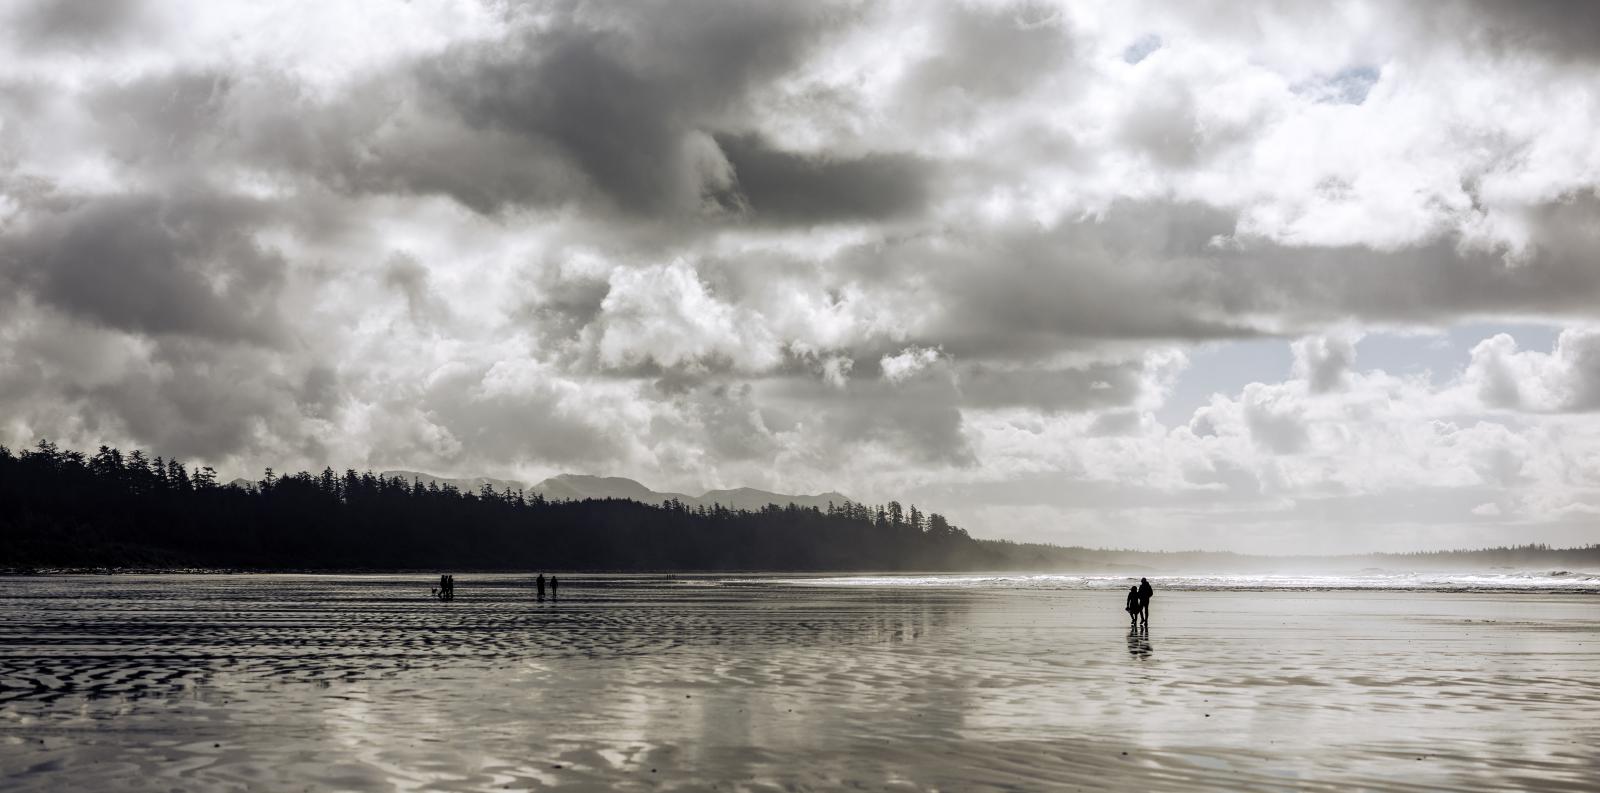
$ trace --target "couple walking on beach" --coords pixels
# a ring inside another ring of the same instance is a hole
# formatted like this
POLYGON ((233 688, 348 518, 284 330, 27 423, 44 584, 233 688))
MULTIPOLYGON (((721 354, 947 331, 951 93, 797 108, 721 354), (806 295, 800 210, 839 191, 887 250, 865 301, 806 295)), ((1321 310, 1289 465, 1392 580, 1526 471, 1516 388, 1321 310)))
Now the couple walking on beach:
MULTIPOLYGON (((540 573, 536 580, 537 600, 543 601, 545 597, 546 587, 546 582, 544 574, 540 573)), ((559 579, 555 576, 551 576, 549 582, 551 598, 554 599, 558 598, 559 579)))
POLYGON ((1153 588, 1146 578, 1142 578, 1139 585, 1130 587, 1126 602, 1126 609, 1130 615, 1131 624, 1136 625, 1141 622, 1148 627, 1150 601, 1153 596, 1153 588))

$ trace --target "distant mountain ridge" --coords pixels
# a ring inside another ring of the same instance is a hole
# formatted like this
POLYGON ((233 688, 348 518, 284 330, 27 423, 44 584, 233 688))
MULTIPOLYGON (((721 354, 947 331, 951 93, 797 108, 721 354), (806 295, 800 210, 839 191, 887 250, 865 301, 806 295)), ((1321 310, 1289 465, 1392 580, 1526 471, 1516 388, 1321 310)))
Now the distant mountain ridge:
POLYGON ((399 479, 407 482, 418 481, 425 485, 436 484, 441 487, 448 485, 464 492, 478 492, 484 484, 492 485, 496 491, 505 491, 526 490, 526 485, 518 481, 484 477, 462 478, 454 478, 438 477, 429 473, 405 470, 385 470, 378 475, 386 479, 399 479))
POLYGON ((491 485, 498 491, 521 490, 530 495, 537 493, 550 500, 626 499, 648 504, 659 504, 675 500, 690 506, 710 506, 718 504, 730 509, 757 510, 770 504, 825 508, 830 501, 837 505, 849 499, 842 494, 831 491, 813 495, 784 494, 751 488, 718 489, 694 497, 683 493, 655 491, 632 479, 575 474, 560 474, 530 486, 518 481, 482 477, 468 478, 444 478, 421 472, 402 470, 383 471, 380 476, 443 486, 450 485, 465 492, 476 492, 485 484, 491 485))

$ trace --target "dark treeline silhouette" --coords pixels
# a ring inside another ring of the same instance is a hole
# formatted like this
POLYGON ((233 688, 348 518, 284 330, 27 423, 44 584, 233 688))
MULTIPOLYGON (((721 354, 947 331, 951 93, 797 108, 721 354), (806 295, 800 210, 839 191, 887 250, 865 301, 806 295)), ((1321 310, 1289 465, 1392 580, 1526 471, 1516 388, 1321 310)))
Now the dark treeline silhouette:
POLYGON ((873 507, 848 501, 823 509, 773 505, 756 511, 685 505, 675 500, 656 506, 625 500, 550 501, 537 494, 497 491, 490 485, 475 493, 352 471, 276 475, 270 468, 252 486, 222 485, 211 468, 190 469, 178 461, 104 447, 91 456, 43 442, 19 454, 0 446, 0 567, 203 567, 274 569, 869 570, 1002 569, 1051 565, 1054 548, 975 540, 941 516, 893 502, 873 507))
POLYGON ((1333 556, 1274 557, 1211 551, 1161 552, 1097 549, 974 539, 942 517, 894 502, 876 507, 846 501, 821 509, 774 505, 755 511, 687 505, 674 500, 658 506, 627 500, 550 501, 537 494, 483 488, 477 492, 347 470, 279 476, 270 469, 249 487, 218 483, 214 470, 106 447, 91 456, 44 442, 18 454, 0 445, 0 569, 99 568, 371 569, 904 571, 1021 570, 1108 573, 1342 572, 1504 568, 1557 570, 1600 567, 1600 545, 1565 550, 1535 545, 1477 550, 1333 556))

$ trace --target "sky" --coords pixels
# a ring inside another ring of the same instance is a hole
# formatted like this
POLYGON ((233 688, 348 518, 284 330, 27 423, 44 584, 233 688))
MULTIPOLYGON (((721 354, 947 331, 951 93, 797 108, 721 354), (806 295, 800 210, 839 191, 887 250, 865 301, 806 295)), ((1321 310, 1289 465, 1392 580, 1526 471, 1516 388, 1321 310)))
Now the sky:
POLYGON ((254 479, 263 469, 396 468, 535 481, 562 472, 631 477, 662 491, 741 487, 917 502, 982 536, 1092 546, 1309 553, 1600 542, 1600 97, 1600 4, 1581 2, 819 2, 174 2, 25 0, 0 9, 0 444, 137 447, 254 479))

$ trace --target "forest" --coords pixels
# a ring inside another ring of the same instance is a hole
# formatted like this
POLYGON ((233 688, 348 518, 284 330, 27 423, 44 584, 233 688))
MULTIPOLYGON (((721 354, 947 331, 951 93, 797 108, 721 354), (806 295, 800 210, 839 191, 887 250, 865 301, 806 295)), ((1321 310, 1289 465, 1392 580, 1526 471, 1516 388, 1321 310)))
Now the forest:
POLYGON ((77 569, 397 570, 770 571, 1044 571, 1112 574, 1350 572, 1381 568, 1388 570, 1600 568, 1600 545, 1559 550, 1541 545, 1422 553, 1270 557, 1227 552, 1113 550, 975 539, 940 515, 892 501, 877 507, 846 501, 822 509, 783 504, 745 511, 671 501, 655 505, 620 499, 558 500, 485 486, 477 492, 348 470, 278 475, 271 468, 249 486, 219 483, 215 470, 102 446, 92 456, 43 441, 19 453, 0 445, 0 569, 15 571, 77 569))
POLYGON ((1013 569, 1069 563, 1059 548, 977 540, 941 516, 895 502, 873 507, 848 501, 822 509, 772 505, 756 511, 668 503, 658 506, 623 500, 550 501, 537 494, 497 491, 491 485, 473 492, 347 470, 279 475, 269 468, 253 485, 221 484, 212 468, 189 468, 180 461, 102 446, 92 455, 43 442, 19 453, 0 445, 0 568, 16 570, 78 568, 209 568, 263 570, 349 570, 390 569, 692 571, 766 570, 789 571, 1013 569))

